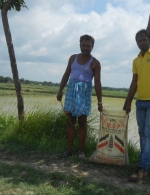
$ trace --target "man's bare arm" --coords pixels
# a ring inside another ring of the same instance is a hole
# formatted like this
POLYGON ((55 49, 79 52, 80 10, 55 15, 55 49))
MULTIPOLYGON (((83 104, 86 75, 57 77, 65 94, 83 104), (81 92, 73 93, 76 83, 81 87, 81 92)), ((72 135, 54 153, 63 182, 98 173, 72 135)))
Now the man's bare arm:
POLYGON ((137 90, 137 83, 138 75, 137 74, 133 74, 132 80, 128 94, 124 105, 123 109, 126 110, 127 113, 129 113, 131 109, 131 104, 135 94, 137 90))
POLYGON ((94 72, 94 79, 95 91, 97 96, 98 104, 98 110, 101 111, 102 111, 102 90, 100 78, 101 71, 101 67, 100 63, 96 60, 93 72, 94 72))
POLYGON ((57 96, 57 100, 60 101, 62 100, 62 92, 68 81, 71 71, 71 65, 73 56, 72 55, 69 59, 67 67, 61 81, 59 89, 57 96))

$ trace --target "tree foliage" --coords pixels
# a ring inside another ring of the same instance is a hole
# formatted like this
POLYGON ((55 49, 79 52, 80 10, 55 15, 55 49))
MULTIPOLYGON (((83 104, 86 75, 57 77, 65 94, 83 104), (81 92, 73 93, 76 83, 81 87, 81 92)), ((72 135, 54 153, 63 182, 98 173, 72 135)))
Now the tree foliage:
MULTIPOLYGON (((9 10, 13 9, 17 11, 20 11, 21 10, 21 6, 22 7, 28 8, 27 7, 25 4, 24 0, 11 0, 12 1, 9 7, 9 10)), ((5 4, 6 3, 10 0, 1 0, 0 1, 0 9, 4 9, 3 8, 5 4)))

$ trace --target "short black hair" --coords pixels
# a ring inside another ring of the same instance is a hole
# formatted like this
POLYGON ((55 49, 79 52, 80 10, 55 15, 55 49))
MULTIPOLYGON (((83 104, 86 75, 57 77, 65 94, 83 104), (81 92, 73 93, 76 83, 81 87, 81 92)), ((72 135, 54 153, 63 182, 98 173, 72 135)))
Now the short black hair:
POLYGON ((94 38, 92 36, 85 34, 86 35, 82 35, 80 38, 80 45, 82 41, 85 40, 90 40, 92 43, 93 48, 94 46, 95 41, 94 38))
POLYGON ((137 41, 137 36, 140 34, 145 34, 150 41, 150 37, 146 29, 142 29, 138 31, 135 36, 135 40, 137 41))

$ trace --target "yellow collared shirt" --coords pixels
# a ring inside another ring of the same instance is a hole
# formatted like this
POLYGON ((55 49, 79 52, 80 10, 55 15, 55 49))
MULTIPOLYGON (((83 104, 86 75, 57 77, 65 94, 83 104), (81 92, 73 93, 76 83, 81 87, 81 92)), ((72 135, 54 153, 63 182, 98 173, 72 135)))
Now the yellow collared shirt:
POLYGON ((150 100, 150 48, 145 54, 143 57, 140 53, 139 53, 137 57, 133 60, 133 66, 132 70, 133 74, 137 74, 138 75, 137 88, 137 99, 142 100, 150 100))

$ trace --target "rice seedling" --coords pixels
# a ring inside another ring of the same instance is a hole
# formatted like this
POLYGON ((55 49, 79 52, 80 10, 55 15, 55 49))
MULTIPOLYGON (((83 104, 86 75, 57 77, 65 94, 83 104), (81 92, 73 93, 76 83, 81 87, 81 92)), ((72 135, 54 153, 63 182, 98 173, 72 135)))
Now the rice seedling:
MULTIPOLYGON (((67 119, 63 112, 62 108, 60 104, 56 99, 56 97, 52 95, 52 96, 24 96, 25 110, 25 117, 24 122, 18 123, 17 116, 17 101, 15 96, 3 98, 0 97, 0 105, 1 115, 5 116, 3 120, 1 118, 0 129, 4 127, 3 129, 5 129, 5 133, 1 131, 1 135, 8 137, 6 140, 11 139, 17 140, 25 144, 25 145, 29 144, 39 149, 46 148, 51 152, 56 152, 54 153, 60 152, 66 149, 67 145, 66 135, 67 119), (5 128, 3 123, 10 120, 13 120, 13 124, 9 125, 5 128)), ((87 135, 85 151, 89 157, 92 153, 96 149, 96 145, 98 136, 100 121, 100 114, 97 109, 97 102, 96 97, 93 97, 92 109, 92 113, 88 118, 88 131, 87 135)), ((105 109, 121 109, 124 102, 124 100, 119 98, 115 99, 116 98, 103 98, 103 105, 105 109)), ((136 128, 132 124, 133 119, 136 113, 132 112, 129 119, 129 141, 133 136, 132 131, 136 128)), ((76 125, 75 142, 75 148, 78 148, 78 125, 76 125)), ((132 141, 133 144, 137 142, 134 137, 132 141)))
POLYGON ((140 160, 140 149, 138 148, 136 143, 134 143, 130 140, 128 143, 128 152, 130 165, 133 165, 140 160))

